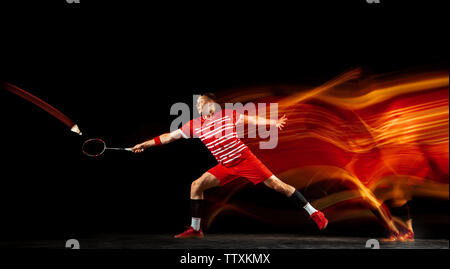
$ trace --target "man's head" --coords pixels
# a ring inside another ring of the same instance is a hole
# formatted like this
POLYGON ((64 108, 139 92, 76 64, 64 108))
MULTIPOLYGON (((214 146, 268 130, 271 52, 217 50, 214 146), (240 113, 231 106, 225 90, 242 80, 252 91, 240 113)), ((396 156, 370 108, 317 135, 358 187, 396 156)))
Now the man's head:
POLYGON ((215 95, 211 93, 206 93, 200 95, 197 100, 197 104, 196 105, 198 113, 202 116, 208 117, 214 114, 218 105, 215 102, 215 95))

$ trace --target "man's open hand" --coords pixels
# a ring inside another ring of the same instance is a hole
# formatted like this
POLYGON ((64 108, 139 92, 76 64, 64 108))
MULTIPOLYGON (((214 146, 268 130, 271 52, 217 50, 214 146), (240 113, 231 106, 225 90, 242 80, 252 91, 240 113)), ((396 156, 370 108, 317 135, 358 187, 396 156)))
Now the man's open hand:
POLYGON ((287 121, 287 117, 284 115, 280 118, 279 118, 276 124, 276 127, 280 129, 278 130, 282 130, 282 128, 283 128, 287 121))

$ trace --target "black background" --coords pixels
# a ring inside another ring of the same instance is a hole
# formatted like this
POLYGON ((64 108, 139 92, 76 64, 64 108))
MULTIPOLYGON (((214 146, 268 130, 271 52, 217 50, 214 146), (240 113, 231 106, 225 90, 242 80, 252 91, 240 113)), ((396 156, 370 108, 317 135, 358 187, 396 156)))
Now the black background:
MULTIPOLYGON (((373 73, 382 73, 419 68, 433 69, 448 68, 445 9, 436 1, 384 1, 380 4, 368 4, 364 1, 317 1, 313 4, 302 4, 220 3, 143 3, 133 1, 84 1, 79 4, 67 4, 63 1, 2 2, 0 24, 0 79, 16 85, 38 96, 66 114, 79 125, 86 137, 102 137, 110 145, 129 146, 168 131, 170 122, 176 117, 169 115, 171 104, 178 102, 192 103, 192 94, 249 85, 268 85, 280 83, 298 83, 302 85, 318 85, 352 67, 360 67, 373 73)), ((68 130, 66 126, 38 108, 6 91, 0 91, 2 149, 0 199, 2 228, 0 232, 4 238, 34 238, 67 237, 100 232, 143 233, 178 233, 189 220, 189 184, 216 163, 199 141, 181 141, 137 155, 126 152, 109 153, 98 159, 90 159, 82 155, 80 148, 83 139, 68 130)), ((215 231, 251 231, 255 224, 261 232, 284 232, 280 227, 269 227, 251 220, 231 216, 221 219, 215 231)), ((280 205, 287 201, 261 186, 246 193, 249 200, 261 200, 280 205)), ((421 201, 416 203, 422 211, 432 206, 435 213, 447 216, 448 202, 421 201)), ((350 235, 356 232, 353 228, 339 232, 350 235)), ((446 230, 437 232, 438 236, 448 236, 446 230)))

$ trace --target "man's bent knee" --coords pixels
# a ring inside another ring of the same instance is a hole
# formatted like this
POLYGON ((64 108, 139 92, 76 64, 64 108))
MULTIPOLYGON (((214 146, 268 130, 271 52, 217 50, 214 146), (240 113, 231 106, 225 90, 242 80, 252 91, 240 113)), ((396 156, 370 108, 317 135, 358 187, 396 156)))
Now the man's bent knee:
POLYGON ((191 190, 195 190, 199 189, 200 183, 198 180, 198 179, 194 181, 191 183, 191 190))
POLYGON ((201 196, 204 191, 208 189, 219 185, 219 181, 216 177, 209 173, 204 173, 201 177, 191 183, 191 196, 201 196))

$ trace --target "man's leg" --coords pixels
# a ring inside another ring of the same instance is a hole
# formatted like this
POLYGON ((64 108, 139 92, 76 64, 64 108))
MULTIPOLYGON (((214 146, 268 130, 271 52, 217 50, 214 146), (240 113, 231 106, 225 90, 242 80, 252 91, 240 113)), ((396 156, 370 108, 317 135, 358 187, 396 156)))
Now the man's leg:
POLYGON ((215 176, 208 172, 205 172, 201 177, 191 183, 191 192, 190 196, 191 200, 191 212, 192 220, 191 225, 196 231, 200 231, 200 225, 202 214, 203 203, 204 195, 204 191, 211 188, 219 186, 220 182, 215 176))
POLYGON ((220 182, 215 176, 208 172, 205 172, 201 177, 191 183, 191 192, 190 196, 191 200, 191 217, 192 215, 191 227, 186 231, 182 233, 175 236, 177 238, 200 237, 204 237, 201 231, 201 223, 203 203, 204 195, 204 191, 211 188, 219 186, 220 182))
POLYGON ((397 224, 401 235, 398 236, 398 240, 403 241, 414 241, 414 233, 412 225, 412 220, 410 212, 410 208, 408 202, 408 200, 404 199, 400 199, 395 201, 392 201, 391 206, 391 213, 395 216, 401 220, 396 222, 396 226, 397 224))
POLYGON ((282 181, 274 175, 272 175, 272 176, 265 180, 264 183, 266 186, 270 188, 287 196, 288 197, 292 196, 292 194, 297 190, 292 186, 287 184, 282 181))
POLYGON ((328 220, 324 217, 323 213, 315 209, 306 199, 301 193, 292 186, 283 182, 278 178, 274 174, 266 180, 265 179, 264 184, 270 188, 287 196, 291 202, 292 202, 298 207, 304 208, 317 224, 320 230, 324 229, 328 225, 328 220))
POLYGON ((191 194, 190 198, 194 200, 203 200, 204 198, 203 192, 208 189, 219 186, 220 182, 215 176, 208 172, 205 172, 201 177, 191 183, 191 194))

